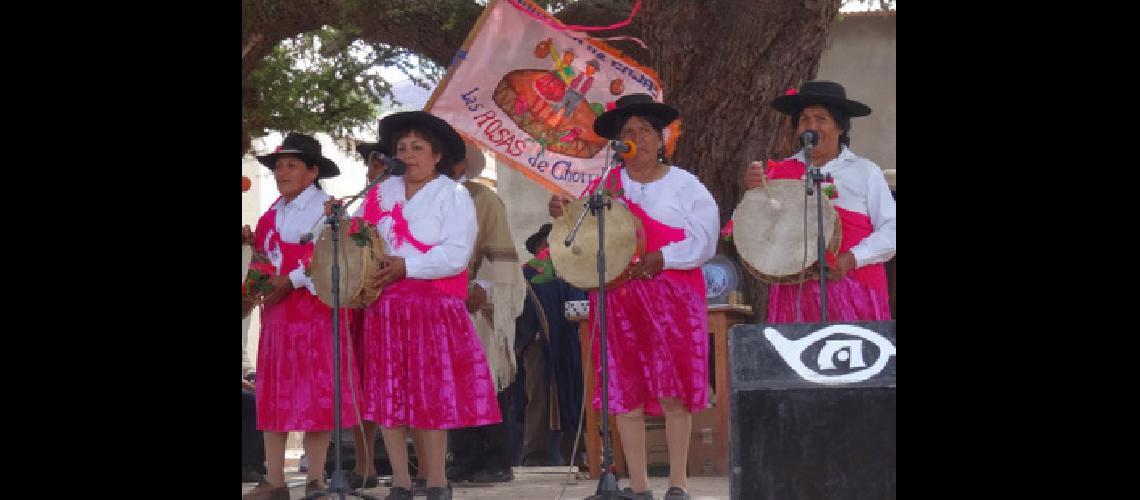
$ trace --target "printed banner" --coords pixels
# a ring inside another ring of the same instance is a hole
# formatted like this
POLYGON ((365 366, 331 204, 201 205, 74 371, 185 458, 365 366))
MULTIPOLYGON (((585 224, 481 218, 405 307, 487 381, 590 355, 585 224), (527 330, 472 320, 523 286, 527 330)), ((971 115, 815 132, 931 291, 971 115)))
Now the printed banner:
MULTIPOLYGON (((590 181, 600 176, 613 155, 608 141, 592 132, 594 119, 612 106, 621 95, 647 93, 660 103, 663 93, 656 74, 604 43, 577 32, 564 29, 564 24, 527 0, 493 0, 485 9, 424 109, 444 119, 464 136, 493 151, 502 161, 554 193, 578 197, 590 181)), ((679 120, 665 131, 666 147, 670 151, 679 131, 679 120)))

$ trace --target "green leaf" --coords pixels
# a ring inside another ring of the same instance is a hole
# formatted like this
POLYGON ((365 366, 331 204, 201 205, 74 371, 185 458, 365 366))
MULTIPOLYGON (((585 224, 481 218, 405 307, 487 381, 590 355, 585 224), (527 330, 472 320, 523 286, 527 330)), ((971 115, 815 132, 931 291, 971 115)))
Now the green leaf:
POLYGON ((334 137, 343 137, 352 129, 374 125, 376 117, 388 109, 403 106, 394 97, 391 83, 372 68, 397 67, 420 87, 429 88, 441 80, 445 69, 405 48, 357 40, 353 29, 343 31, 327 27, 283 41, 273 48, 250 74, 242 92, 253 92, 256 97, 243 99, 243 116, 251 125, 250 136, 261 137, 271 130, 284 130, 308 133, 327 132, 334 137))

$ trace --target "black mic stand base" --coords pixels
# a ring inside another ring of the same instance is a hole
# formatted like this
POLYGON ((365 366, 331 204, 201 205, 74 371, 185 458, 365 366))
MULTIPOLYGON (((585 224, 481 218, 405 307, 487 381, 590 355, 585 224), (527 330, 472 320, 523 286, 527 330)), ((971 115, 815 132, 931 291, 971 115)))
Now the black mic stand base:
POLYGON ((380 498, 363 493, 358 490, 353 490, 349 488, 346 476, 348 471, 341 469, 335 471, 326 489, 313 492, 303 497, 304 500, 310 500, 327 497, 332 498, 343 499, 349 496, 359 498, 366 500, 378 500, 380 498))
MULTIPOLYGON (((342 311, 340 306, 339 257, 340 215, 338 206, 334 204, 331 215, 327 217, 333 245, 333 256, 331 270, 331 285, 333 298, 332 317, 333 354, 334 424, 333 435, 335 465, 331 480, 325 489, 312 492, 302 497, 307 500, 325 497, 344 499, 348 496, 352 496, 367 500, 378 500, 377 498, 351 489, 345 476, 347 472, 342 469, 341 438, 341 391, 340 344, 341 332, 339 319, 342 311)), ((323 470, 325 464, 318 464, 323 470)))
POLYGON ((605 469, 599 481, 595 495, 587 497, 586 500, 634 500, 635 497, 630 493, 620 491, 618 488, 618 482, 615 474, 611 467, 605 469))

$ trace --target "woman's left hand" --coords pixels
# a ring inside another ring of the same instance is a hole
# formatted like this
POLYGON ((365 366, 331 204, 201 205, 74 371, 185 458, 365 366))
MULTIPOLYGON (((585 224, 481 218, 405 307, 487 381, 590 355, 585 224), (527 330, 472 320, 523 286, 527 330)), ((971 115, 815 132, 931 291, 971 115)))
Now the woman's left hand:
POLYGON ((855 258, 851 252, 843 252, 838 256, 836 265, 829 266, 829 280, 836 281, 841 280, 845 277, 847 273, 856 268, 857 264, 855 258))
POLYGON ((264 295, 262 303, 269 305, 274 304, 284 299, 293 288, 292 282, 288 276, 284 275, 274 275, 269 279, 269 283, 272 287, 272 290, 264 295))
POLYGON ((631 279, 648 279, 652 277, 663 269, 663 258, 662 253, 658 250, 642 256, 640 260, 631 267, 629 275, 631 279))
POLYGON ((396 256, 388 256, 383 259, 381 266, 381 270, 377 273, 373 283, 377 288, 382 288, 393 282, 406 277, 406 266, 403 258, 396 256))

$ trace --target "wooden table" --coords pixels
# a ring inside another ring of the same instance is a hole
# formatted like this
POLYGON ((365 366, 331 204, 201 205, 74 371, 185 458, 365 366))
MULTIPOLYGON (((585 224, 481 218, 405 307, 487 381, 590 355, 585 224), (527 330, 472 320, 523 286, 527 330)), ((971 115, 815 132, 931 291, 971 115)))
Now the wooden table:
MULTIPOLYGON (((732 326, 750 321, 753 311, 749 305, 730 304, 708 305, 708 323, 710 331, 710 357, 713 367, 710 371, 710 381, 713 385, 715 400, 713 409, 718 427, 716 438, 719 454, 714 470, 717 475, 728 476, 728 442, 730 419, 729 407, 727 333, 732 326)), ((586 407, 586 426, 584 430, 590 477, 596 479, 601 476, 602 437, 600 431, 599 411, 594 410, 592 404, 594 392, 594 372, 590 356, 590 327, 587 315, 566 317, 571 321, 578 321, 582 351, 584 385, 586 389, 586 398, 583 403, 586 407), (588 363, 591 369, 585 369, 588 363)), ((613 416, 609 417, 614 453, 614 463, 619 473, 625 474, 625 463, 623 451, 613 416)))

